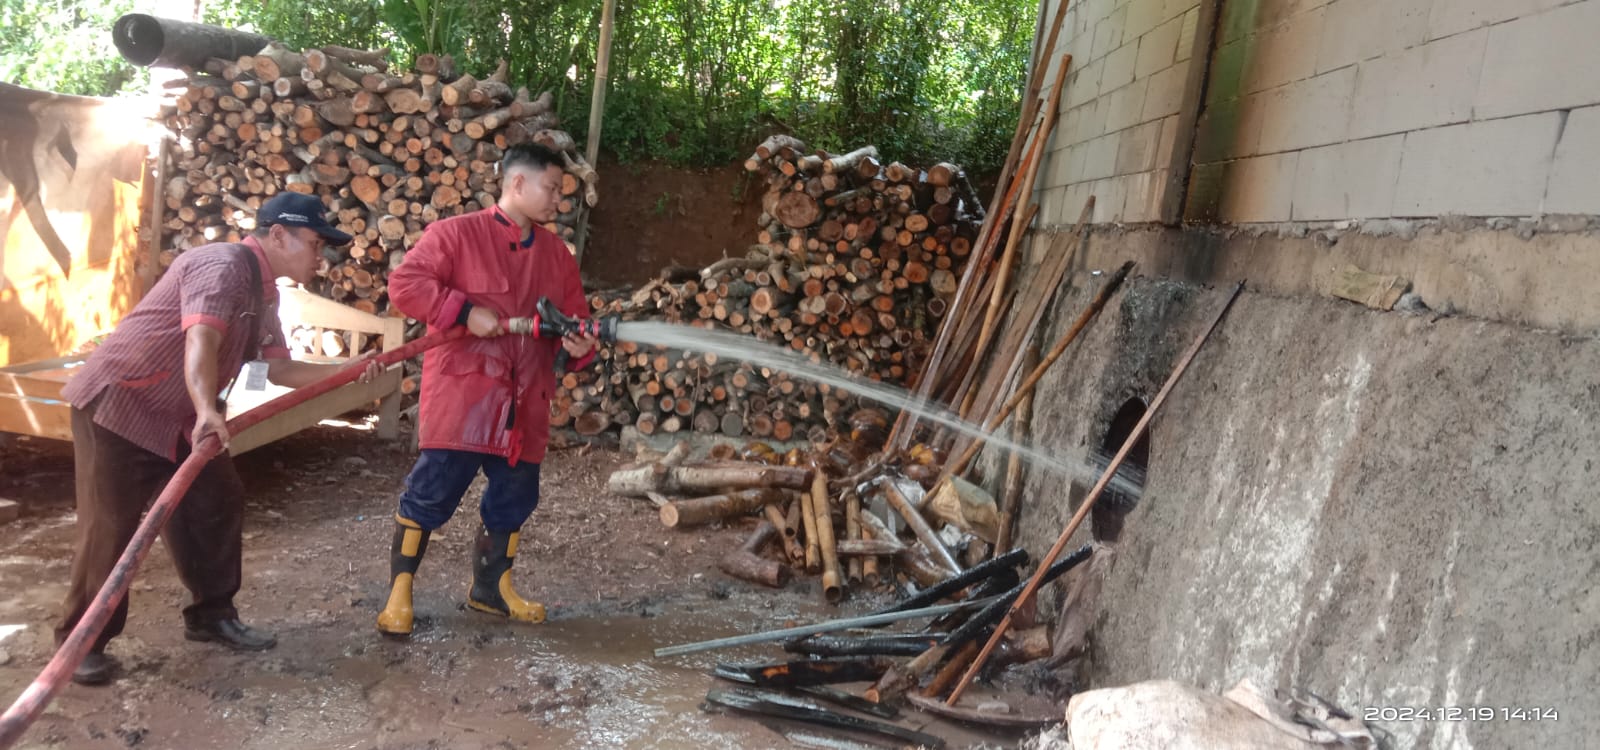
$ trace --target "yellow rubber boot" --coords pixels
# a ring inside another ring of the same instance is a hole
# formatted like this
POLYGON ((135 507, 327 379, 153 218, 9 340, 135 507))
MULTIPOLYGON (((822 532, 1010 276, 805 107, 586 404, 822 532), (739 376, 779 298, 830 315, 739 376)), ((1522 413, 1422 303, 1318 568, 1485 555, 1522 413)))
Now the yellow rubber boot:
POLYGON ((511 582, 511 572, 519 536, 517 532, 493 532, 481 527, 474 546, 474 580, 469 594, 468 605, 475 610, 507 617, 517 621, 533 623, 543 622, 546 617, 545 607, 539 603, 523 599, 514 589, 511 582))
POLYGON ((395 532, 391 552, 391 590, 385 606, 377 618, 377 628, 380 633, 391 636, 407 636, 412 632, 414 619, 412 596, 413 579, 427 546, 430 533, 415 522, 397 515, 395 532))

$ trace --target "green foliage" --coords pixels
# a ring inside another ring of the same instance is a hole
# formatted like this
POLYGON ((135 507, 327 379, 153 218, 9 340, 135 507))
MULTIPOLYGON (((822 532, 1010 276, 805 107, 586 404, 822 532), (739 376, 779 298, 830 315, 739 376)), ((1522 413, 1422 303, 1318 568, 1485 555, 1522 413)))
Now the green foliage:
POLYGON ((375 49, 391 45, 398 35, 393 24, 388 25, 384 7, 369 0, 213 0, 202 5, 202 20, 207 23, 255 31, 279 40, 293 50, 332 44, 363 49, 375 49))
MULTIPOLYGON (((660 158, 682 164, 712 164, 743 156, 769 132, 788 131, 817 147, 838 151, 873 143, 888 158, 920 162, 949 158, 979 172, 996 170, 1006 153, 1015 124, 1034 24, 1035 0, 618 0, 602 133, 605 148, 622 159, 660 158)), ((204 6, 205 21, 263 32, 296 48, 331 44, 367 48, 390 47, 395 64, 405 66, 423 52, 453 55, 460 70, 483 76, 507 59, 512 84, 555 93, 557 111, 580 143, 587 126, 602 0, 212 0, 204 6)), ((137 77, 114 55, 106 30, 134 0, 0 0, 0 67, 8 79, 31 86, 84 93, 113 93, 137 77), (66 37, 32 31, 41 27, 74 30, 66 37)))
POLYGON ((114 48, 109 30, 118 16, 134 10, 134 0, 0 0, 0 80, 32 88, 70 94, 102 96, 141 90, 148 82, 148 75, 123 60, 114 48))

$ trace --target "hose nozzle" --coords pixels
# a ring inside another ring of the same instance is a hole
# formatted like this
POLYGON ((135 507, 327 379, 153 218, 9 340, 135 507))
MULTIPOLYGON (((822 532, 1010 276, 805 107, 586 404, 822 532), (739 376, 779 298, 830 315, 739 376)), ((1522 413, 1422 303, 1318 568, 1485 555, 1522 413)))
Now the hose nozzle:
POLYGON ((559 339, 573 333, 583 336, 592 336, 607 344, 614 344, 617 340, 617 318, 612 316, 584 319, 569 316, 560 311, 546 296, 540 299, 536 307, 535 326, 539 337, 559 339))

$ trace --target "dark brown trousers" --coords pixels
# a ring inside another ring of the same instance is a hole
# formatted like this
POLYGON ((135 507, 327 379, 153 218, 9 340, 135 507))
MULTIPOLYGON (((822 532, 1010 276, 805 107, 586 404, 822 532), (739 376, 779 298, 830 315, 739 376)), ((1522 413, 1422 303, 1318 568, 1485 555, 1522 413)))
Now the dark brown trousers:
MULTIPOLYGON (((58 644, 66 638, 93 601, 140 524, 143 513, 175 473, 179 464, 146 450, 93 422, 93 407, 71 410, 75 458, 77 531, 70 586, 56 634, 58 644)), ((175 510, 161 534, 183 583, 192 593, 192 603, 182 611, 185 623, 192 626, 238 617, 232 600, 240 588, 243 505, 243 486, 230 457, 224 453, 207 464, 175 510)), ((99 652, 124 629, 129 604, 125 595, 93 648, 99 652)), ((187 457, 186 445, 178 461, 187 457)))

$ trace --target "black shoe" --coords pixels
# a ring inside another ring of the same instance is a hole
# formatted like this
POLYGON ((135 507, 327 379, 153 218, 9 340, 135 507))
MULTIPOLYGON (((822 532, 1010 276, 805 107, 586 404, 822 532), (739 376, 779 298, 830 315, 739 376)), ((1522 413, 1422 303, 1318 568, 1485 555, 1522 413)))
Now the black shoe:
POLYGON ((116 661, 101 652, 89 652, 71 675, 72 682, 82 685, 104 685, 111 681, 117 666, 116 661))
POLYGON ((199 625, 190 625, 186 627, 185 638, 192 641, 202 641, 217 642, 237 651, 266 651, 276 646, 276 638, 268 633, 245 625, 236 619, 227 619, 199 625))

